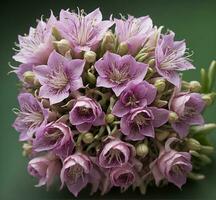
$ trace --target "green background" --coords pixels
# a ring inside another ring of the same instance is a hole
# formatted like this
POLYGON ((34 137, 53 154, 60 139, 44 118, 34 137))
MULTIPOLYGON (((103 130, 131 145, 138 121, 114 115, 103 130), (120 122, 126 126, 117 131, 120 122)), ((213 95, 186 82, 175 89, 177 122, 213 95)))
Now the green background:
MULTIPOLYGON (((19 34, 27 33, 30 26, 35 26, 35 19, 42 15, 49 16, 51 8, 56 15, 61 8, 71 8, 76 9, 76 7, 84 8, 88 12, 98 7, 100 7, 106 18, 112 13, 116 16, 120 13, 124 14, 128 13, 137 16, 146 15, 150 15, 156 25, 163 25, 177 33, 177 39, 186 39, 188 47, 194 51, 193 59, 197 70, 185 73, 184 78, 190 80, 199 78, 199 68, 208 66, 211 60, 216 59, 216 1, 204 0, 171 1, 122 0, 68 0, 48 0, 22 1, 18 0, 16 1, 6 1, 0 3, 0 103, 0 200, 17 199, 72 199, 73 197, 66 189, 59 193, 58 186, 53 186, 48 193, 45 188, 35 188, 36 180, 29 176, 26 171, 27 161, 21 154, 21 145, 18 141, 18 134, 10 127, 15 117, 11 110, 18 105, 16 98, 18 91, 16 86, 17 80, 15 75, 6 75, 9 70, 8 64, 11 60, 13 53, 12 48, 19 34)), ((138 192, 129 191, 125 194, 120 194, 118 190, 114 190, 103 198, 108 199, 136 199, 140 198, 149 199, 216 199, 216 156, 215 153, 213 163, 203 170, 207 178, 199 182, 190 182, 185 185, 181 191, 172 186, 166 187, 162 189, 149 188, 145 197, 141 196, 138 192)), ((206 120, 210 122, 216 122, 215 114, 216 110, 216 106, 212 106, 206 113, 206 120)), ((216 146, 216 131, 210 137, 216 146)), ((80 198, 89 198, 85 190, 80 196, 80 198)), ((99 194, 91 198, 100 198, 99 194)))

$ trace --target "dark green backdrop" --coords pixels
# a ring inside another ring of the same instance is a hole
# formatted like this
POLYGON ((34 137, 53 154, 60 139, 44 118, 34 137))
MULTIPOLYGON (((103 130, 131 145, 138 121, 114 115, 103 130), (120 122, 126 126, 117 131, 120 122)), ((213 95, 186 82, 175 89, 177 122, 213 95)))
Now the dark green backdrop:
MULTIPOLYGON (((21 144, 18 143, 18 134, 10 127, 15 117, 11 111, 17 104, 16 97, 18 92, 16 86, 17 81, 14 75, 6 75, 9 70, 8 64, 13 54, 12 48, 18 34, 27 33, 30 25, 35 26, 35 18, 39 18, 42 14, 48 17, 51 8, 56 15, 61 8, 74 8, 78 7, 83 8, 87 11, 100 7, 106 18, 113 12, 116 17, 118 13, 129 14, 137 16, 146 15, 150 15, 156 25, 164 25, 177 33, 177 38, 181 39, 185 38, 190 49, 194 51, 193 59, 194 63, 197 67, 197 71, 187 72, 183 78, 190 80, 199 78, 199 71, 200 67, 206 67, 212 59, 216 59, 216 1, 204 0, 183 0, 179 1, 171 0, 158 1, 136 0, 67 0, 48 0, 22 1, 19 0, 15 1, 7 1, 0 3, 0 100, 0 200, 19 199, 72 199, 73 197, 68 193, 66 189, 59 193, 58 187, 54 187, 48 192, 43 188, 35 188, 33 185, 37 182, 29 176, 26 171, 27 159, 21 156, 21 144)), ((214 154, 214 162, 202 171, 206 174, 206 180, 199 182, 191 182, 184 186, 181 191, 172 186, 161 189, 150 188, 145 197, 139 195, 137 190, 134 194, 131 190, 125 194, 120 194, 118 190, 114 190, 103 198, 109 199, 120 198, 124 199, 128 198, 137 199, 137 198, 152 199, 216 199, 216 157, 214 154)), ((210 122, 216 122, 215 114, 216 110, 216 106, 212 106, 206 113, 206 119, 210 122)), ((212 141, 216 146, 216 131, 211 136, 212 141)), ((79 196, 82 198, 88 198, 86 191, 79 196)), ((98 194, 95 198, 99 198, 98 194)))

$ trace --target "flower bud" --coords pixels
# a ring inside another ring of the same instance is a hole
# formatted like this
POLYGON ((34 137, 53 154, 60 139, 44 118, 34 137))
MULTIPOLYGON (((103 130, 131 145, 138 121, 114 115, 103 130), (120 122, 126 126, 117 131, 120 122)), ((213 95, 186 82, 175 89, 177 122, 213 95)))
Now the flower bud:
POLYGON ((149 59, 148 65, 149 63, 149 67, 154 67, 155 63, 155 59, 151 59, 150 61, 149 59))
POLYGON ((178 119, 178 115, 174 112, 170 111, 169 116, 169 122, 172 123, 176 122, 178 119))
POLYGON ((25 156, 27 156, 31 154, 32 152, 32 145, 29 143, 24 143, 22 147, 23 149, 22 155, 25 156))
POLYGON ((82 138, 82 139, 85 144, 89 144, 93 142, 94 138, 93 134, 89 132, 88 132, 84 134, 82 138))
POLYGON ((107 124, 108 123, 112 123, 113 122, 115 118, 113 114, 107 114, 105 118, 107 124))
POLYGON ((204 178, 206 177, 202 174, 199 174, 191 172, 188 174, 188 177, 193 180, 197 180, 195 181, 200 180, 206 179, 204 178))
POLYGON ((164 131, 157 132, 156 135, 156 139, 160 141, 163 141, 169 136, 170 132, 168 131, 162 130, 164 131))
POLYGON ((201 89, 201 84, 197 81, 191 81, 189 84, 190 91, 193 92, 199 92, 201 89))
POLYGON ((52 29, 52 35, 57 41, 61 40, 61 36, 59 31, 54 27, 52 29))
POLYGON ((118 54, 122 56, 128 53, 128 45, 125 43, 123 42, 119 44, 118 49, 118 54))
POLYGON ((165 89, 166 86, 165 81, 164 79, 157 79, 154 84, 154 85, 157 89, 158 93, 162 93, 165 89))
POLYGON ((147 144, 143 143, 139 144, 138 144, 136 148, 136 154, 141 157, 144 157, 148 154, 149 150, 147 144))
POLYGON ((35 74, 31 71, 27 71, 23 74, 24 80, 25 82, 30 84, 34 84, 35 78, 35 74))
POLYGON ((209 124, 205 124, 200 126, 195 126, 191 128, 191 133, 194 134, 206 134, 212 132, 214 129, 215 131, 216 125, 216 123, 207 123, 209 124))
POLYGON ((188 148, 189 148, 189 150, 199 151, 201 148, 201 144, 199 143, 200 142, 192 138, 188 138, 190 139, 187 139, 186 143, 188 148))
POLYGON ((87 72, 86 77, 87 81, 92 84, 95 85, 96 83, 96 79, 95 75, 91 72, 91 70, 90 68, 87 72))
POLYGON ((53 42, 55 47, 56 47, 57 50, 60 54, 65 55, 66 53, 67 52, 71 49, 69 41, 66 40, 66 39, 62 39, 59 41, 55 41, 53 42))
POLYGON ((106 52, 104 51, 108 50, 112 52, 114 51, 115 47, 115 38, 114 34, 110 31, 108 31, 105 35, 102 41, 101 48, 102 52, 106 52))
POLYGON ((158 99, 160 100, 155 100, 154 105, 160 108, 163 107, 168 104, 168 101, 162 100, 158 99))
POLYGON ((95 62, 96 58, 96 56, 97 56, 95 52, 91 51, 86 51, 84 54, 84 58, 88 63, 92 63, 95 62))
POLYGON ((213 101, 214 102, 216 95, 216 93, 210 93, 208 94, 204 94, 202 97, 203 100, 206 104, 208 106, 212 105, 213 101))

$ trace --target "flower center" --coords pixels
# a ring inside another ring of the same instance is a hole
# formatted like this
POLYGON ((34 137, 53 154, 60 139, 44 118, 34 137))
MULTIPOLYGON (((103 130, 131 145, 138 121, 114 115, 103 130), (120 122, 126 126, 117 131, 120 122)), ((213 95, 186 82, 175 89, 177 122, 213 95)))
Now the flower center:
POLYGON ((139 100, 138 102, 136 98, 133 93, 132 95, 128 96, 126 106, 129 106, 136 107, 136 106, 139 102, 139 100))
POLYGON ((142 113, 140 113, 135 116, 133 121, 139 126, 145 125, 149 124, 146 122, 149 121, 149 117, 146 116, 142 113))
POLYGON ((83 178, 84 178, 84 171, 82 167, 78 164, 76 164, 74 165, 69 168, 68 175, 70 178, 70 182, 71 180, 72 184, 77 182, 77 181, 80 177, 83 178))
POLYGON ((108 158, 108 164, 117 163, 117 164, 122 163, 123 163, 124 159, 124 155, 117 149, 112 149, 109 151, 108 158))
POLYGON ((49 133, 48 131, 44 133, 46 134, 44 134, 47 139, 51 141, 55 141, 62 137, 63 135, 63 133, 61 131, 57 130, 53 132, 50 131, 49 133))
POLYGON ((109 74, 109 79, 115 83, 120 84, 124 83, 126 81, 130 78, 129 73, 129 67, 127 66, 125 66, 120 69, 119 69, 114 66, 112 66, 109 74))
POLYGON ((58 90, 62 90, 66 87, 69 82, 67 75, 64 71, 63 68, 63 66, 59 66, 58 70, 53 71, 51 75, 50 74, 48 78, 49 82, 48 84, 53 88, 58 90))

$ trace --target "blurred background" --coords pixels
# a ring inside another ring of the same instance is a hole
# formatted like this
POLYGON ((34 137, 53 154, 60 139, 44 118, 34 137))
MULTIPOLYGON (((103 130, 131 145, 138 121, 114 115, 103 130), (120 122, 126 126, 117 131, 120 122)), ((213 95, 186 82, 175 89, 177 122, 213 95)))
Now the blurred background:
MULTIPOLYGON (((107 19, 113 13, 115 17, 119 17, 118 13, 125 15, 128 13, 135 16, 150 15, 153 20, 155 25, 163 25, 168 29, 173 30, 176 34, 177 39, 186 39, 187 45, 194 53, 192 58, 197 69, 196 71, 192 71, 184 73, 184 79, 188 80, 199 79, 199 71, 201 67, 206 67, 210 64, 211 60, 216 59, 216 1, 212 0, 183 0, 179 1, 169 0, 110 0, 59 0, 13 1, 8 0, 0 2, 0 104, 0 199, 4 200, 17 199, 73 199, 73 197, 66 189, 59 193, 58 185, 53 187, 47 192, 45 188, 35 188, 36 180, 29 176, 26 170, 27 163, 27 159, 21 156, 22 150, 21 145, 18 141, 18 134, 12 129, 11 125, 15 118, 11 108, 17 107, 17 102, 16 98, 18 93, 17 80, 14 74, 7 74, 10 70, 8 63, 9 62, 16 66, 13 62, 11 58, 14 53, 12 48, 17 40, 17 35, 27 33, 30 26, 35 26, 36 22, 41 16, 48 17, 50 14, 50 8, 57 16, 61 8, 68 9, 66 8, 76 9, 76 7, 83 8, 87 12, 99 7, 107 19)), ((162 189, 149 188, 145 196, 139 195, 138 189, 134 194, 131 189, 125 194, 120 194, 119 190, 112 190, 112 192, 101 198, 106 199, 209 199, 216 199, 216 154, 215 152, 213 163, 202 171, 206 176, 205 180, 198 182, 188 182, 181 191, 171 185, 162 189)), ((208 122, 216 122, 216 104, 206 111, 205 117, 208 122)), ((89 199, 88 195, 88 189, 81 193, 80 198, 89 199)), ((216 131, 209 137, 216 146, 216 131)), ((99 194, 90 198, 100 198, 99 194)))

